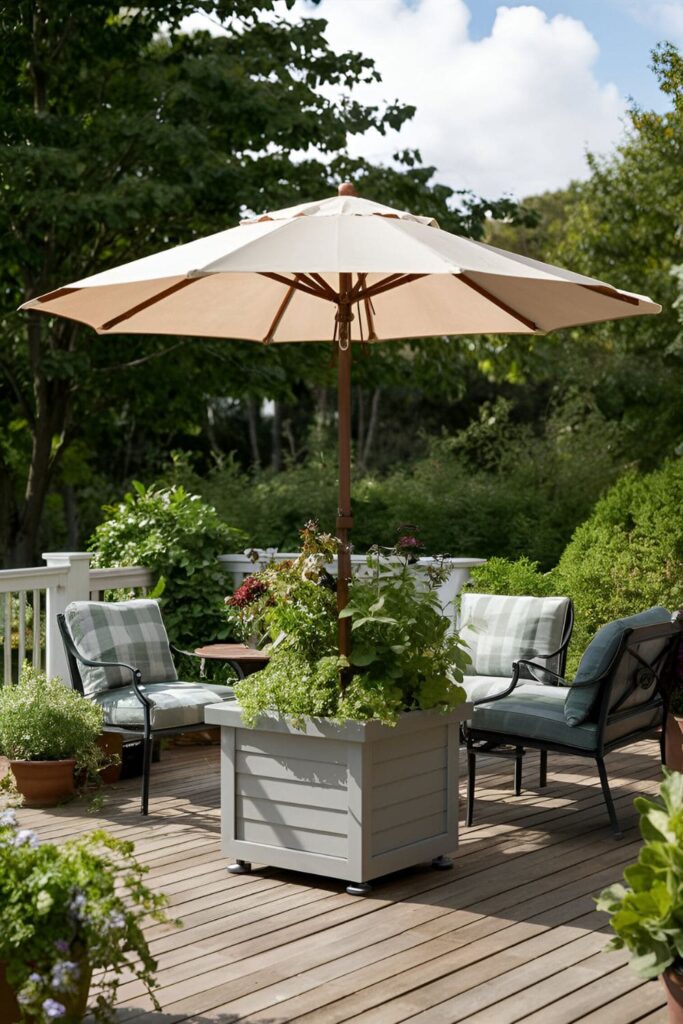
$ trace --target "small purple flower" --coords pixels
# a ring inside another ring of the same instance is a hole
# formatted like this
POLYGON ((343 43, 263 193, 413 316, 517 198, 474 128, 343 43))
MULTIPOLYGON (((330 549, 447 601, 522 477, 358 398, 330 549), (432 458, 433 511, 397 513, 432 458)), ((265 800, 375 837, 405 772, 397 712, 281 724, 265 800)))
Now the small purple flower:
POLYGON ((41 975, 35 972, 34 972, 29 975, 28 982, 36 985, 41 984, 43 979, 41 975))
POLYGON ((86 904, 86 899, 84 894, 80 891, 76 891, 73 896, 69 904, 69 910, 71 914, 77 918, 81 916, 81 912, 86 904))
POLYGON ((46 1017, 50 1020, 56 1019, 65 1015, 66 1009, 63 1004, 48 997, 42 1004, 42 1009, 46 1017))
POLYGON ((22 829, 17 832, 12 844, 17 847, 24 845, 28 846, 32 849, 36 849, 40 844, 38 837, 31 829, 22 829))
POLYGON ((57 951, 62 954, 65 954, 69 952, 70 946, 69 942, 63 939, 57 939, 54 944, 57 951))
POLYGON ((126 922, 125 916, 117 911, 113 910, 108 914, 107 919, 108 927, 114 929, 124 929, 126 922))
POLYGON ((0 814, 0 826, 16 827, 18 823, 16 812, 10 808, 0 814))
POLYGON ((53 988, 61 989, 70 987, 78 978, 80 971, 78 963, 70 961, 62 961, 54 964, 52 971, 52 976, 51 980, 53 988))

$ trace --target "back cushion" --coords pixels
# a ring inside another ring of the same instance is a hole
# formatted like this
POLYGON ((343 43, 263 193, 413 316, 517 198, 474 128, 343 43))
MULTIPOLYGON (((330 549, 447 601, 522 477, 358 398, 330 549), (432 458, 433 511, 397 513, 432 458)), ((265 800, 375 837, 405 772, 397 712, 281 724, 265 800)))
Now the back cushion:
MULTIPOLYGON (((177 675, 170 650, 168 638, 157 602, 146 599, 118 602, 72 602, 65 610, 66 622, 79 653, 90 660, 123 662, 140 670, 143 683, 177 681, 177 675)), ((132 684, 131 673, 119 668, 90 668, 79 664, 85 695, 92 696, 102 691, 132 684)))
POLYGON ((613 621, 600 628, 582 656, 573 684, 568 693, 564 708, 565 719, 568 725, 573 726, 579 725, 588 719, 599 696, 600 684, 588 685, 578 688, 574 684, 587 682, 594 679, 599 679, 609 668, 626 631, 641 626, 653 625, 671 621, 671 613, 663 607, 655 606, 645 611, 613 621))
MULTIPOLYGON (((570 605, 569 599, 564 597, 507 596, 464 593, 461 600, 461 615, 460 636, 468 645, 473 664, 467 668, 468 674, 511 677, 513 660, 532 659, 557 671, 560 658, 550 659, 543 657, 559 649, 570 605)), ((526 670, 523 675, 528 678, 531 674, 526 670)), ((548 676, 548 683, 555 680, 548 676)))

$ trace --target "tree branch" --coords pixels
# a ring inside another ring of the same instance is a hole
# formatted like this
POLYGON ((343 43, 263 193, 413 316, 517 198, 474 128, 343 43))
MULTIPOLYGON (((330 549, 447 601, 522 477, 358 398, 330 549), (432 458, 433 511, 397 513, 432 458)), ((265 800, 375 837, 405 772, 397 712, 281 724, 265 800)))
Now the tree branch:
POLYGON ((183 340, 171 346, 131 361, 125 363, 91 369, 93 373, 104 374, 132 368, 146 363, 157 358, 164 356, 187 344, 187 339, 183 340))

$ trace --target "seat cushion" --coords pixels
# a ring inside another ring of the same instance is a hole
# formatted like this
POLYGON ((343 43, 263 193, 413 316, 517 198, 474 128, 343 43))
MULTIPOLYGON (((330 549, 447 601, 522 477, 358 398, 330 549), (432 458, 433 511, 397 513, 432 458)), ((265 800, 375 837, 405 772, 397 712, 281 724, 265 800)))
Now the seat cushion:
MULTIPOLYGON (((466 692, 468 701, 476 701, 502 693, 507 689, 511 681, 511 676, 506 677, 492 676, 483 676, 465 675, 461 684, 466 692)), ((526 687, 536 685, 528 680, 518 682, 514 692, 520 691, 526 687)))
POLYGON ((526 687, 499 701, 481 705, 475 708, 471 721, 472 728, 501 734, 577 747, 587 751, 595 751, 597 744, 597 723, 587 723, 573 727, 566 722, 564 712, 565 701, 568 690, 564 687, 553 687, 529 683, 526 687))
MULTIPOLYGON (((508 596, 464 593, 461 602, 460 637, 467 643, 472 660, 467 672, 472 675, 512 677, 512 662, 522 659, 533 659, 555 670, 559 669, 559 658, 551 659, 543 657, 559 649, 571 603, 567 597, 508 596)), ((522 674, 527 678, 532 677, 526 668, 522 674)), ((551 676, 541 681, 554 682, 551 676)))
MULTIPOLYGON (((627 630, 642 626, 653 625, 670 621, 671 613, 663 607, 655 606, 643 612, 613 621, 600 628, 584 652, 573 682, 585 684, 593 680, 599 680, 608 670, 618 650, 624 634, 627 630)), ((600 690, 600 681, 594 684, 570 687, 565 706, 565 717, 570 727, 579 725, 588 719, 599 696, 600 690)))
MULTIPOLYGON (((65 610, 66 622, 77 649, 86 658, 97 661, 118 661, 139 669, 144 683, 165 682, 178 679, 170 649, 168 638, 157 602, 148 598, 120 602, 72 602, 65 610)), ((90 697, 113 688, 132 685, 130 672, 120 668, 90 668, 79 664, 85 694, 90 697)))
MULTIPOLYGON (((153 703, 151 718, 152 729, 168 729, 204 723, 204 708, 208 705, 217 703, 222 700, 234 699, 233 691, 229 687, 210 684, 175 681, 142 685, 140 689, 153 703)), ((130 686, 101 691, 92 698, 103 708, 105 725, 111 725, 141 729, 144 724, 143 706, 136 696, 134 688, 130 686)))

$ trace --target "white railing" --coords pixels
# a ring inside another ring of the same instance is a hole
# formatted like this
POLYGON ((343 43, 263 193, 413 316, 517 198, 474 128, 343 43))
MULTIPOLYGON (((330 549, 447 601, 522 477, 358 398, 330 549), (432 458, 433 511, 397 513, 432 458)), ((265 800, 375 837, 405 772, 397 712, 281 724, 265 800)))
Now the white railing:
MULTIPOLYGON (((449 571, 444 582, 437 590, 443 613, 451 622, 451 628, 457 628, 458 606, 457 597, 462 588, 470 577, 470 569, 484 564, 487 560, 482 558, 447 557, 442 561, 449 571)), ((235 588, 239 586, 244 577, 263 568, 271 561, 279 562, 296 558, 298 553, 280 552, 275 549, 253 549, 239 554, 226 554, 219 556, 219 560, 232 575, 235 588)), ((420 557, 416 564, 416 571, 424 570, 431 565, 441 565, 442 560, 429 557, 420 557)), ((353 554, 351 558, 353 571, 358 573, 367 563, 367 556, 353 554)), ((332 573, 336 573, 336 561, 327 566, 332 573)))
POLYGON ((102 599, 105 591, 112 589, 132 589, 146 591, 154 582, 151 571, 142 567, 108 569, 90 569, 91 554, 82 552, 44 553, 45 566, 0 571, 0 631, 2 635, 2 681, 6 685, 16 679, 30 646, 32 665, 37 668, 44 666, 48 675, 68 679, 68 666, 57 624, 56 616, 73 600, 102 599))

